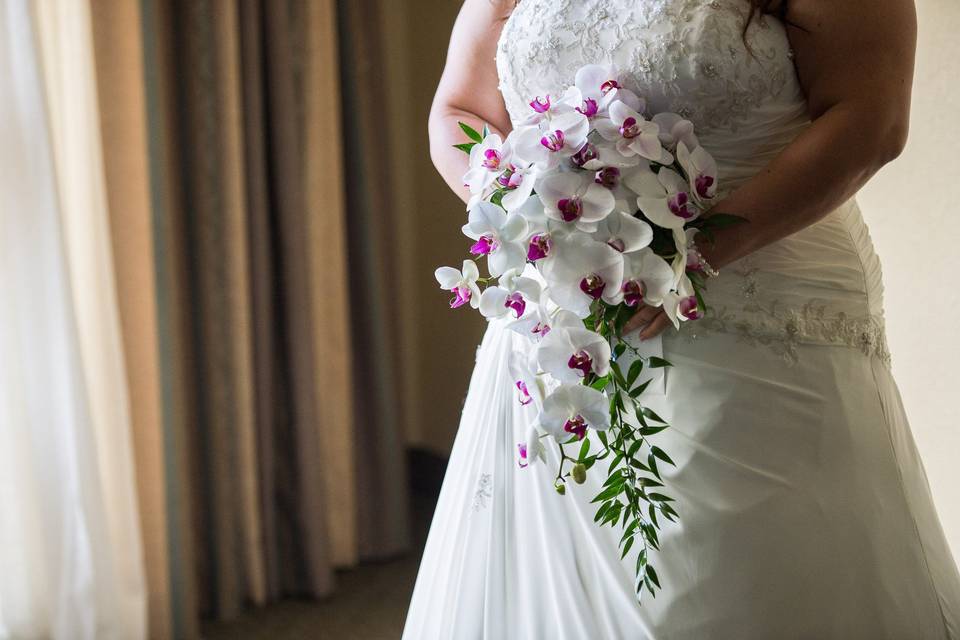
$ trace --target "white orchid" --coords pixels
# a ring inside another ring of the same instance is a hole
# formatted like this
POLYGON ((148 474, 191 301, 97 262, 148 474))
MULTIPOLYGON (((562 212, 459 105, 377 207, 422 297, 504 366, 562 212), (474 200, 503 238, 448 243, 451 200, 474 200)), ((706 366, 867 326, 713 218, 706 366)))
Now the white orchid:
POLYGON ((650 120, 659 126, 659 138, 664 147, 669 150, 675 150, 681 141, 688 149, 700 146, 694 131, 694 124, 676 113, 662 112, 653 116, 650 120))
POLYGON ((543 177, 538 181, 537 192, 545 208, 546 215, 555 220, 573 224, 582 231, 591 232, 596 230, 596 223, 608 216, 614 209, 615 199, 610 190, 597 183, 590 175, 578 172, 558 172, 543 177))
POLYGON ((635 307, 642 303, 655 307, 661 306, 665 298, 673 288, 676 282, 674 271, 669 263, 648 248, 626 255, 622 289, 624 303, 631 307, 635 307))
POLYGON ((682 275, 676 291, 672 291, 666 295, 663 301, 663 308, 676 329, 682 322, 703 318, 703 313, 699 306, 693 285, 688 276, 682 275))
POLYGON ((501 175, 510 163, 512 154, 509 142, 505 143, 499 134, 490 134, 481 143, 474 145, 470 153, 469 168, 463 179, 473 196, 482 196, 493 184, 497 177, 501 175))
POLYGON ((556 168, 564 160, 573 156, 586 144, 590 128, 590 123, 586 116, 572 109, 555 117, 545 119, 538 124, 523 126, 511 133, 510 139, 516 154, 525 161, 532 163, 544 170, 556 168))
POLYGON ((600 297, 610 304, 619 304, 623 270, 623 257, 619 252, 606 244, 598 242, 587 236, 578 234, 556 239, 550 258, 545 261, 541 270, 548 284, 548 292, 551 298, 558 306, 571 312, 582 319, 590 314, 590 305, 600 297))
POLYGON ((642 112, 646 106, 643 100, 630 91, 622 87, 619 74, 613 66, 603 65, 587 65, 577 70, 574 86, 570 87, 564 97, 565 103, 574 105, 579 112, 590 118, 605 117, 610 106, 615 100, 620 100, 636 111, 642 112))
POLYGON ((553 329, 541 342, 537 351, 538 362, 541 368, 561 382, 576 382, 591 374, 605 376, 610 370, 611 349, 607 340, 598 334, 582 327, 576 328, 553 329))
POLYGON ((462 229, 464 234, 476 241, 469 250, 476 256, 488 256, 488 268, 491 276, 498 277, 509 269, 522 268, 526 261, 524 248, 521 241, 526 231, 526 222, 524 218, 515 214, 508 215, 502 207, 485 201, 479 201, 471 208, 468 215, 468 222, 462 229))
POLYGON ((520 208, 530 198, 534 191, 536 181, 541 172, 540 168, 535 164, 515 159, 515 162, 509 164, 505 171, 496 179, 497 186, 505 190, 501 203, 504 209, 511 213, 520 208))
POLYGON ((650 225, 634 216, 620 210, 611 214, 598 224, 597 231, 592 234, 593 239, 599 242, 603 242, 621 253, 628 253, 636 251, 648 246, 653 238, 653 230, 650 225))
POLYGON ((458 270, 452 267, 440 267, 435 272, 435 276, 442 289, 453 292, 455 296, 450 303, 451 308, 457 308, 469 303, 472 308, 479 308, 481 294, 477 282, 479 278, 479 271, 475 262, 471 260, 464 260, 462 270, 458 270))
POLYGON ((596 121, 596 130, 604 139, 616 143, 617 150, 624 156, 638 155, 649 160, 663 164, 670 164, 674 161, 672 155, 664 149, 659 137, 660 127, 654 122, 646 120, 638 111, 630 107, 622 101, 618 100, 611 104, 609 111, 609 119, 596 121))
POLYGON ((681 229, 686 224, 696 219, 700 212, 690 195, 688 184, 680 174, 668 167, 662 167, 655 173, 648 167, 640 166, 638 170, 625 177, 624 181, 631 190, 638 194, 637 205, 644 215, 653 223, 666 229, 681 229))
POLYGON ((681 141, 677 147, 677 158, 681 166, 688 175, 691 192, 700 204, 705 206, 716 196, 718 180, 718 169, 715 159, 705 150, 699 146, 694 147, 691 152, 687 145, 681 141))
POLYGON ((540 284, 532 278, 522 277, 520 269, 510 269, 500 277, 498 286, 487 287, 481 295, 479 309, 481 314, 490 319, 501 318, 513 312, 515 319, 521 318, 528 312, 528 308, 540 302, 542 293, 540 284))
POLYGON ((597 135, 595 140, 590 140, 581 147, 580 151, 571 157, 571 162, 578 167, 592 171, 597 171, 607 168, 623 169, 635 166, 642 161, 639 155, 624 156, 618 150, 616 144, 605 140, 597 135))
POLYGON ((583 322, 579 317, 568 311, 558 308, 551 300, 546 291, 543 291, 539 303, 532 308, 529 312, 520 318, 509 322, 507 327, 522 336, 535 341, 540 341, 555 329, 583 327, 583 322))
POLYGON ((563 440, 573 435, 582 440, 585 436, 587 428, 598 430, 607 430, 610 426, 609 401, 603 393, 592 388, 578 384, 563 384, 546 398, 539 420, 541 427, 556 438, 563 440))
POLYGON ((539 461, 546 462, 546 450, 541 440, 542 434, 534 423, 527 430, 525 440, 517 444, 518 454, 518 467, 524 468, 539 461))

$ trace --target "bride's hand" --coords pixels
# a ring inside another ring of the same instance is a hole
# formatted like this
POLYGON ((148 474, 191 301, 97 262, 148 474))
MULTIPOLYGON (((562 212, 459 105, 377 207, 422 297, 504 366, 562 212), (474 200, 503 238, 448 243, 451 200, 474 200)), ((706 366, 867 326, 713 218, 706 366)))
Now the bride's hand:
POLYGON ((624 336, 632 332, 641 327, 644 327, 638 336, 641 341, 655 337, 664 331, 671 323, 662 307, 653 307, 642 304, 633 317, 627 323, 624 328, 623 334, 624 336))

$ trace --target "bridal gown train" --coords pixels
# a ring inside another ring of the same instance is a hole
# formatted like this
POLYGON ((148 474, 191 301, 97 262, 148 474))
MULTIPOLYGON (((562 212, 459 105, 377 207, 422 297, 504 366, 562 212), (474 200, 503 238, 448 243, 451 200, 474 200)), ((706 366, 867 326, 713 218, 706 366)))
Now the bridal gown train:
MULTIPOLYGON (((652 557, 664 589, 638 604, 633 587, 634 553, 620 562, 617 531, 595 526, 591 501, 605 477, 598 465, 583 486, 569 485, 565 497, 552 491, 557 451, 548 447, 548 463, 518 468, 515 451, 532 416, 519 404, 509 381, 508 359, 532 347, 497 321, 491 322, 477 354, 477 363, 402 636, 406 640, 835 639, 906 640, 960 638, 960 577, 944 536, 889 365, 884 333, 880 266, 856 202, 851 200, 816 224, 731 265, 709 284, 710 316, 663 336, 662 353, 675 366, 667 370, 662 393, 648 403, 673 426, 655 437, 678 465, 665 475, 681 519, 661 532, 662 550, 652 557)), ((503 28, 497 54, 502 93, 511 116, 518 121, 532 96, 561 93, 584 63, 612 63, 627 72, 651 111, 675 111, 695 122, 702 145, 718 159, 722 186, 730 189, 750 178, 810 123, 782 23, 768 16, 749 29, 750 54, 741 40, 745 0, 522 0, 503 28)))

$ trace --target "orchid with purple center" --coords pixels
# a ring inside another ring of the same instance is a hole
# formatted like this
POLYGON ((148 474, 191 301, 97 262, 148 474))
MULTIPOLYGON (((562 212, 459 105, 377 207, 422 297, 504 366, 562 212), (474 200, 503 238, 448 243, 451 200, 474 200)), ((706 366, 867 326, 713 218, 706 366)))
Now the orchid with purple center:
POLYGON ((689 177, 689 183, 692 194, 701 206, 708 207, 710 203, 717 195, 718 171, 715 159, 701 147, 697 146, 690 150, 683 141, 677 144, 677 161, 689 177))
POLYGON ((504 273, 500 278, 497 286, 486 287, 481 296, 479 310, 484 317, 491 319, 505 317, 512 313, 516 319, 523 317, 527 310, 529 304, 537 304, 541 299, 541 286, 536 280, 521 276, 521 269, 511 269, 504 273))
POLYGON ((608 216, 614 209, 615 199, 609 190, 598 184, 587 175, 582 173, 569 172, 551 174, 541 179, 537 186, 537 192, 544 206, 545 215, 551 219, 573 224, 580 230, 589 232, 596 229, 596 224, 608 216))
POLYGON ((648 166, 624 178, 625 184, 638 195, 637 204, 642 213, 652 222, 658 226, 669 229, 682 229, 685 225, 698 217, 701 212, 689 195, 689 184, 681 175, 671 168, 662 166, 656 174, 648 166))
POLYGON ((590 314, 591 306, 598 298, 612 304, 619 303, 624 263, 622 254, 606 244, 583 235, 571 235, 556 240, 551 257, 544 261, 541 271, 548 284, 548 295, 558 306, 584 319, 590 314))
POLYGON ((648 121, 639 113, 621 101, 615 101, 609 108, 609 119, 596 122, 596 129, 604 139, 616 143, 616 147, 620 154, 627 157, 636 155, 651 161, 666 165, 673 163, 673 156, 664 149, 659 137, 660 127, 654 122, 648 121))
POLYGON ((608 429, 610 424, 609 402, 604 394, 589 387, 577 384, 563 384, 546 399, 539 420, 544 429, 558 439, 564 440, 573 435, 580 439, 584 437, 588 428, 600 431, 608 429))
POLYGON ((542 369, 561 382, 575 382, 592 373, 603 377, 610 370, 611 351, 609 343, 599 335, 584 328, 557 328, 541 341, 537 351, 538 362, 542 369))
POLYGON ((526 220, 517 214, 509 214, 501 207, 486 201, 480 201, 469 210, 468 224, 463 227, 463 234, 477 241, 471 248, 476 250, 474 255, 486 255, 491 276, 498 277, 509 269, 522 267, 526 260, 525 251, 521 241, 526 231, 526 220))
POLYGON ((592 235, 593 239, 606 244, 620 253, 627 253, 634 252, 649 246, 653 238, 653 229, 648 223, 632 215, 619 211, 615 211, 598 224, 598 228, 592 235))
POLYGON ((469 170, 464 176, 463 180, 473 196, 481 196, 488 191, 510 163, 512 157, 511 144, 506 142, 497 134, 490 134, 484 138, 482 142, 474 146, 470 152, 469 170))
POLYGON ((590 122, 587 117, 575 110, 571 110, 552 117, 545 117, 541 123, 518 127, 510 137, 514 142, 514 152, 526 161, 536 165, 542 170, 550 170, 560 165, 561 161, 570 158, 579 152, 586 143, 590 129, 590 122))
POLYGON ((451 308, 457 308, 468 304, 475 309, 479 307, 481 294, 477 282, 479 278, 479 271, 476 264, 471 260, 465 260, 461 271, 451 267, 441 267, 436 270, 435 277, 443 290, 452 291, 455 296, 450 303, 451 308))

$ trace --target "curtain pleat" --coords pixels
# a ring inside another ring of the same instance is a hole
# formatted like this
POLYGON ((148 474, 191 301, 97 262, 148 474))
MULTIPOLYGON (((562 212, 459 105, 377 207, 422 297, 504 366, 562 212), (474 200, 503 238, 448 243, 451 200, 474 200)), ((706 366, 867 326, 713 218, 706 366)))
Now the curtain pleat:
POLYGON ((100 115, 109 220, 130 405, 137 487, 147 587, 148 637, 154 640, 171 639, 166 499, 164 477, 164 443, 161 411, 156 294, 150 201, 140 12, 138 3, 94 0, 91 5, 100 115))
POLYGON ((406 550, 410 543, 409 504, 405 458, 396 454, 403 450, 402 399, 398 386, 401 333, 396 316, 398 275, 394 267, 403 258, 394 252, 394 225, 410 224, 394 214, 389 166, 388 119, 383 112, 385 79, 379 1, 373 0, 339 2, 341 75, 342 90, 348 220, 347 233, 349 254, 355 385, 362 391, 355 396, 355 462, 361 471, 357 474, 359 554, 361 558, 387 557, 406 550))

